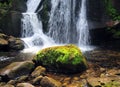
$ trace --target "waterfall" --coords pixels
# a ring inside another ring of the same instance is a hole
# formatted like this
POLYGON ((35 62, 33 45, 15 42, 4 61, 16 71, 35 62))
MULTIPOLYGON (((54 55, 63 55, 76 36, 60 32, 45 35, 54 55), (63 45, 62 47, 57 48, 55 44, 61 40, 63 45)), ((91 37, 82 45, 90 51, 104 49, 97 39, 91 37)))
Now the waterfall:
MULTIPOLYGON (((41 0, 28 0, 27 3, 27 9, 26 13, 23 13, 22 24, 22 41, 23 39, 26 45, 26 48, 33 48, 33 51, 35 48, 33 47, 39 48, 39 49, 43 47, 50 46, 51 46, 56 43, 59 44, 67 44, 72 43, 77 45, 81 47, 79 48, 86 47, 88 44, 89 46, 89 39, 90 41, 89 35, 89 31, 86 14, 86 0, 81 0, 81 2, 78 0, 51 0, 51 6, 50 17, 48 23, 48 30, 50 30, 46 33, 48 34, 44 34, 42 28, 42 23, 40 19, 38 21, 37 13, 35 13, 35 12, 38 7, 38 6, 41 2, 41 0)), ((87 49, 88 51, 88 46, 87 49)))
POLYGON ((78 21, 76 27, 77 25, 77 31, 79 36, 78 43, 79 46, 84 46, 89 45, 90 42, 88 41, 90 40, 89 31, 87 19, 86 12, 86 0, 82 0, 81 4, 81 8, 79 12, 79 16, 78 21))
POLYGON ((46 46, 44 47, 52 45, 54 42, 51 38, 44 34, 42 30, 42 24, 40 20, 38 20, 37 13, 35 13, 36 10, 41 1, 42 0, 28 0, 27 3, 27 8, 28 8, 26 12, 27 13, 22 13, 23 17, 21 20, 22 22, 22 39, 25 43, 26 48, 31 48, 26 51, 31 51, 38 50, 43 47, 46 46))
POLYGON ((51 15, 50 14, 49 26, 49 30, 48 35, 55 40, 56 43, 62 44, 66 44, 71 43, 76 44, 81 48, 84 50, 87 50, 92 48, 89 46, 90 42, 89 43, 90 39, 89 30, 88 25, 86 11, 86 0, 81 0, 81 3, 80 0, 51 0, 52 8, 50 13, 51 15))
POLYGON ((56 43, 74 43, 75 41, 75 39, 76 31, 73 31, 74 25, 75 24, 72 24, 76 22, 74 20, 70 20, 75 17, 74 12, 75 14, 75 1, 77 0, 72 1, 74 0, 51 0, 52 7, 51 12, 49 23, 49 30, 48 35, 54 39, 56 43))

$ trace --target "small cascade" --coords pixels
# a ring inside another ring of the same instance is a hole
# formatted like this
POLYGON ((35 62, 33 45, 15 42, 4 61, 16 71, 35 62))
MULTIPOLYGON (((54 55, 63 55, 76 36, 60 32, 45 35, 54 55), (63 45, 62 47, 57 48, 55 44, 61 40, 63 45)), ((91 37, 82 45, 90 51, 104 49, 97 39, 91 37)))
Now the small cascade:
POLYGON ((54 43, 52 39, 45 35, 42 30, 42 24, 40 20, 38 20, 37 13, 35 13, 36 10, 38 6, 41 1, 42 0, 28 0, 27 4, 28 10, 27 8, 27 12, 22 14, 23 16, 22 21, 21 19, 22 23, 22 39, 25 43, 26 48, 28 48, 28 51, 33 51, 37 50, 36 51, 43 47, 50 46, 54 43))

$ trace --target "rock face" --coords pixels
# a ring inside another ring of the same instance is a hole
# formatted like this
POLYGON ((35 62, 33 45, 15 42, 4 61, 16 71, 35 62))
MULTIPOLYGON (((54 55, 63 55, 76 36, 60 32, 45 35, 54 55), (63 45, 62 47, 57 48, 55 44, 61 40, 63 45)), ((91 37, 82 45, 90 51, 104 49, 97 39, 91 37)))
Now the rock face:
POLYGON ((0 72, 1 77, 2 76, 6 76, 11 79, 13 79, 22 75, 27 75, 31 72, 34 67, 34 63, 31 61, 26 61, 24 62, 16 62, 12 63, 6 67, 2 70, 0 72))
POLYGON ((21 13, 26 11, 27 7, 26 6, 26 1, 28 0, 20 0, 22 1, 16 0, 12 0, 10 4, 12 5, 10 7, 8 3, 8 6, 5 8, 1 8, 0 6, 0 30, 4 33, 8 35, 12 35, 18 37, 22 36, 20 35, 21 33, 21 22, 22 14, 21 13))
POLYGON ((84 56, 82 54, 80 50, 74 45, 66 45, 64 46, 57 46, 44 49, 38 52, 38 53, 33 60, 36 64, 37 65, 41 65, 45 66, 48 70, 52 70, 58 72, 69 73, 73 73, 82 71, 86 69, 87 67, 86 61, 84 56))
POLYGON ((106 13, 105 5, 104 0, 96 0, 98 1, 94 0, 88 0, 87 3, 87 17, 90 30, 91 29, 101 28, 105 27, 105 23, 108 19, 108 15, 106 13))
POLYGON ((12 51, 10 50, 17 51, 22 50, 24 47, 23 41, 18 38, 16 38, 12 36, 8 36, 4 34, 0 33, 0 50, 3 51, 12 51))
POLYGON ((20 12, 24 12, 28 9, 27 8, 26 4, 27 0, 13 0, 12 6, 12 10, 20 12))
POLYGON ((6 14, 1 18, 0 23, 0 28, 2 32, 8 35, 12 35, 18 37, 20 36, 21 28, 21 18, 22 16, 20 12, 14 11, 9 11, 11 12, 6 12, 6 14))

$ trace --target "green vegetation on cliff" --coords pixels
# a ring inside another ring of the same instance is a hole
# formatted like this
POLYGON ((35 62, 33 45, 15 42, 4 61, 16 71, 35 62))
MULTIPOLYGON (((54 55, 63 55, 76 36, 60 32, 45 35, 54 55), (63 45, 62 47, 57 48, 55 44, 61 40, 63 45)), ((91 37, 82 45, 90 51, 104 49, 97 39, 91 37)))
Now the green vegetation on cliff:
POLYGON ((7 0, 5 1, 3 0, 4 2, 1 1, 0 4, 0 8, 4 9, 8 9, 12 7, 12 4, 13 0, 7 0))
POLYGON ((113 20, 120 20, 120 14, 117 10, 113 5, 112 0, 103 0, 105 1, 106 9, 106 10, 108 14, 112 19, 113 20))
POLYGON ((119 25, 115 26, 114 27, 115 23, 119 22, 117 23, 119 23, 120 19, 120 13, 115 7, 113 3, 115 1, 111 0, 103 0, 105 1, 106 11, 111 20, 110 22, 109 20, 108 27, 108 32, 111 33, 111 34, 113 38, 118 38, 116 39, 120 38, 120 29, 119 25))

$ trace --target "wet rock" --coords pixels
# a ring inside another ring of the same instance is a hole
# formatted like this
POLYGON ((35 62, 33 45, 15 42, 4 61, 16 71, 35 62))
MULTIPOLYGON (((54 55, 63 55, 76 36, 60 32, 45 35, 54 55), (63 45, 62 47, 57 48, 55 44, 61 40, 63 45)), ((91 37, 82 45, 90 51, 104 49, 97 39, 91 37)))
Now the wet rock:
POLYGON ((32 80, 32 84, 39 85, 41 80, 42 80, 43 76, 40 76, 36 77, 36 78, 32 80))
POLYGON ((15 60, 15 57, 10 57, 4 56, 0 56, 0 68, 2 68, 6 66, 11 63, 11 62, 15 60))
POLYGON ((87 66, 87 63, 85 58, 79 48, 74 45, 67 45, 63 46, 58 46, 46 48, 38 52, 38 53, 33 60, 34 61, 36 65, 42 65, 46 67, 47 69, 52 71, 65 73, 69 73, 84 72, 82 71, 86 70, 87 66))
POLYGON ((8 40, 9 44, 9 48, 11 48, 11 50, 22 50, 24 48, 23 41, 18 38, 16 38, 12 36, 10 36, 8 40))
POLYGON ((33 84, 27 83, 18 83, 16 87, 36 87, 32 85, 33 84))
POLYGON ((62 87, 62 84, 58 81, 56 81, 56 80, 46 76, 44 77, 43 78, 40 82, 41 86, 44 87, 62 87))
POLYGON ((33 77, 37 77, 41 75, 45 75, 46 70, 47 69, 41 66, 36 67, 38 68, 34 68, 36 69, 32 72, 31 76, 33 77))
POLYGON ((84 86, 80 83, 75 82, 77 83, 73 83, 66 86, 64 87, 86 87, 84 86))
POLYGON ((31 72, 34 67, 34 63, 31 61, 27 61, 23 62, 16 62, 12 63, 4 68, 0 71, 0 75, 5 76, 6 76, 11 79, 13 79, 22 75, 27 75, 31 72))
POLYGON ((12 36, 8 36, 4 34, 0 33, 0 50, 5 51, 12 51, 10 50, 18 51, 23 49, 24 47, 23 41, 18 38, 16 38, 12 36))
POLYGON ((15 85, 17 82, 16 80, 10 80, 7 84, 15 85))
POLYGON ((5 49, 6 51, 8 44, 8 40, 7 42, 8 36, 7 35, 0 33, 0 51, 1 49, 4 50, 5 49))
POLYGON ((1 82, 0 85, 0 87, 16 87, 14 85, 8 84, 1 82))
POLYGON ((102 86, 105 87, 119 87, 120 85, 120 84, 118 84, 120 82, 120 78, 116 76, 112 76, 110 77, 104 76, 106 77, 96 77, 98 78, 94 77, 91 77, 87 78, 87 80, 90 84, 92 87, 98 87, 96 86, 102 87, 102 86), (113 82, 117 84, 117 85, 118 86, 112 85, 113 82), (105 86, 103 86, 103 85, 104 85, 105 86), (108 86, 109 85, 111 86, 108 86))
POLYGON ((27 81, 28 77, 29 76, 25 75, 20 77, 17 79, 17 82, 27 81))

